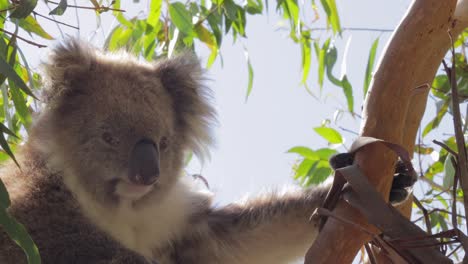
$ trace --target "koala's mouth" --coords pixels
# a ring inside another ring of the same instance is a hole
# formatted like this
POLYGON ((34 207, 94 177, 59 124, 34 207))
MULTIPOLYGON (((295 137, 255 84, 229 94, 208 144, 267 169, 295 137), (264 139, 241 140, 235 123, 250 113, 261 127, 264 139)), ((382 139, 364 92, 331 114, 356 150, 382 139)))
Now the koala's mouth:
POLYGON ((115 183, 115 194, 119 196, 119 197, 126 198, 132 200, 136 200, 140 199, 144 196, 151 192, 155 187, 155 183, 148 185, 134 183, 124 180, 119 179, 115 183))

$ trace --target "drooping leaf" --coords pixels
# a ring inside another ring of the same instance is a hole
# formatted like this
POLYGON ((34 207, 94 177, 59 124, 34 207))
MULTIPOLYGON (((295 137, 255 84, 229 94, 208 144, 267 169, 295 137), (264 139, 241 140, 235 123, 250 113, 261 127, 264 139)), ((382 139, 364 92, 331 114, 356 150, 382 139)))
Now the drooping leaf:
POLYGON ((334 76, 333 71, 334 65, 336 64, 338 53, 336 47, 333 45, 331 45, 326 52, 325 59, 326 74, 330 82, 337 86, 341 86, 342 85, 340 80, 334 76))
POLYGON ((324 43, 322 46, 322 47, 319 52, 318 59, 318 74, 319 84, 320 88, 322 88, 325 74, 326 63, 325 60, 326 56, 330 43, 331 39, 329 37, 324 43))
POLYGON ((33 11, 37 4, 37 0, 19 0, 18 3, 17 7, 14 10, 10 15, 11 19, 12 18, 22 19, 30 15, 32 11, 33 11))
POLYGON ((192 18, 190 12, 186 9, 185 5, 180 2, 175 2, 170 4, 169 9, 169 13, 174 24, 180 31, 190 36, 194 35, 193 34, 193 29, 192 18))
POLYGON ((363 90, 364 98, 366 95, 372 79, 372 73, 374 66, 376 53, 379 41, 378 37, 373 43, 369 52, 368 60, 367 62, 364 80, 364 85, 363 90))
POLYGON ((63 15, 66 10, 68 6, 67 0, 60 0, 59 4, 54 9, 49 12, 49 15, 59 15, 59 16, 63 15))
POLYGON ((331 25, 333 33, 337 33, 341 34, 341 28, 339 16, 335 0, 321 0, 321 2, 327 16, 327 22, 331 25))
POLYGON ((19 164, 16 159, 5 137, 5 133, 13 135, 15 135, 12 131, 7 128, 3 123, 0 123, 0 145, 3 150, 11 157, 16 164, 17 165, 19 166, 19 164))
POLYGON ((246 5, 246 11, 250 14, 261 14, 263 11, 263 4, 262 0, 247 0, 246 5))
POLYGON ((48 33, 47 33, 37 21, 34 17, 30 16, 29 16, 24 19, 19 20, 19 26, 23 29, 28 32, 33 33, 45 39, 51 40, 54 38, 48 33))
POLYGON ((21 91, 16 85, 14 82, 9 82, 9 83, 11 98, 13 101, 15 107, 16 113, 18 116, 20 120, 25 126, 27 128, 28 128, 32 121, 31 114, 28 108, 25 96, 24 97, 21 91))
POLYGON ((0 210, 4 210, 8 208, 11 204, 10 198, 6 188, 2 180, 0 178, 0 210))
POLYGON ((340 133, 334 129, 329 127, 317 127, 313 129, 315 130, 315 132, 321 136, 329 142, 329 143, 334 144, 341 144, 343 143, 343 139, 340 133))
POLYGON ((454 158, 452 154, 448 154, 445 160, 444 165, 444 169, 443 186, 446 188, 450 188, 454 185, 455 168, 452 163, 452 158, 454 158))
POLYGON ((147 24, 149 25, 153 28, 156 28, 156 26, 159 22, 159 20, 161 12, 162 4, 162 0, 151 0, 149 14, 148 13, 147 24))
POLYGON ((340 81, 342 89, 347 101, 348 109, 352 114, 354 111, 354 99, 352 86, 348 79, 346 75, 344 75, 341 81, 340 81))
POLYGON ((436 115, 424 128, 422 133, 422 137, 424 137, 430 132, 434 129, 438 127, 443 117, 444 117, 448 110, 449 105, 451 100, 447 100, 445 101, 439 101, 437 105, 438 110, 436 115), (442 105, 439 104, 442 103, 442 105))
POLYGON ((197 24, 195 27, 195 31, 198 38, 201 41, 207 45, 209 49, 217 48, 216 41, 216 40, 213 34, 205 27, 201 24, 197 24))
POLYGON ((246 96, 246 100, 247 100, 252 90, 253 86, 254 73, 253 70, 247 49, 244 48, 244 53, 246 58, 248 70, 248 84, 246 96))
POLYGON ((41 262, 39 251, 37 247, 29 235, 25 227, 21 224, 16 221, 13 217, 9 215, 5 209, 0 209, 0 225, 6 232, 12 240, 22 248, 26 255, 29 264, 40 264, 41 262))
MULTIPOLYGON (((133 24, 126 18, 125 17, 122 12, 118 11, 113 11, 113 14, 116 18, 120 24, 124 25, 129 28, 131 28, 133 24)), ((114 0, 113 3, 113 8, 117 9, 121 9, 121 0, 114 0)))
POLYGON ((31 97, 36 98, 32 92, 22 79, 15 71, 6 61, 1 58, 0 59, 0 73, 5 76, 10 80, 14 82, 22 90, 31 97))
POLYGON ((306 31, 302 31, 301 44, 302 64, 302 78, 301 82, 304 84, 307 80, 308 75, 309 75, 311 63, 311 47, 310 32, 306 31))

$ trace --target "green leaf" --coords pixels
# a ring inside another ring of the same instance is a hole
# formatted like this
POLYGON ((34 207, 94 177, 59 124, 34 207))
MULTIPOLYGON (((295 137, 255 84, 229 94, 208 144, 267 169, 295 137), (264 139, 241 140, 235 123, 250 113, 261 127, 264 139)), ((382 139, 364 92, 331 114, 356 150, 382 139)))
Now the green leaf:
POLYGON ((448 78, 446 74, 442 74, 435 77, 433 81, 431 90, 434 95, 439 98, 443 100, 446 100, 448 96, 447 95, 450 91, 450 84, 448 80, 448 78))
POLYGON ((301 44, 302 64, 302 78, 301 82, 304 83, 306 82, 310 71, 311 61, 311 47, 310 32, 306 31, 302 31, 301 44))
POLYGON ((324 182, 331 174, 332 176, 332 170, 329 166, 327 161, 316 161, 311 167, 307 174, 306 181, 305 185, 308 186, 312 184, 318 184, 324 182))
POLYGON ((288 150, 287 153, 294 153, 298 154, 307 159, 312 160, 319 160, 320 158, 320 157, 316 152, 311 149, 307 147, 301 146, 297 146, 288 150))
POLYGON ((147 24, 150 25, 152 28, 156 28, 156 26, 159 22, 160 17, 161 13, 162 4, 162 0, 151 0, 149 14, 148 13, 147 24))
POLYGON ((29 16, 36 6, 38 1, 36 0, 20 0, 18 5, 10 15, 11 18, 16 18, 21 19, 26 17, 29 16))
POLYGON ((450 188, 454 185, 455 168, 452 163, 452 159, 454 158, 452 154, 448 154, 445 160, 444 165, 444 169, 443 186, 446 188, 450 188))
POLYGON ((222 28, 222 17, 218 12, 212 11, 205 11, 205 13, 204 13, 207 17, 208 23, 210 26, 216 39, 216 42, 219 48, 222 42, 222 38, 223 36, 222 32, 220 28, 222 28))
POLYGON ((13 217, 9 215, 5 209, 1 210, 0 208, 0 224, 3 230, 5 230, 11 239, 22 248, 26 255, 29 264, 40 264, 41 262, 38 248, 37 247, 29 235, 25 227, 16 221, 13 217))
POLYGON ((14 82, 22 90, 28 95, 36 99, 37 99, 29 88, 25 83, 23 80, 15 71, 4 59, 0 58, 0 73, 6 76, 10 80, 14 82))
POLYGON ((176 2, 169 5, 169 11, 172 21, 177 28, 182 32, 190 36, 193 36, 193 29, 192 18, 190 12, 186 9, 185 5, 179 2, 176 2))
POLYGON ((4 210, 8 208, 11 204, 11 203, 8 192, 2 180, 0 178, 0 210, 4 210))
POLYGON ((369 55, 366 67, 365 75, 364 80, 364 88, 363 86, 364 98, 366 95, 372 79, 372 73, 374 66, 376 53, 379 42, 379 38, 377 38, 373 43, 369 52, 369 55))
POLYGON ((261 14, 263 10, 263 4, 262 0, 247 0, 246 7, 246 11, 250 14, 261 14))
POLYGON ((333 149, 327 148, 322 148, 315 151, 315 153, 319 156, 320 160, 327 161, 329 160, 332 155, 337 154, 337 151, 333 149))
POLYGON ((57 6, 57 7, 50 11, 49 14, 50 15, 63 15, 66 10, 68 6, 67 0, 61 0, 57 6))
POLYGON ((298 180, 306 176, 309 171, 314 163, 314 161, 306 159, 304 159, 297 167, 295 170, 295 172, 294 179, 298 180))
POLYGON ((234 1, 230 0, 225 0, 224 3, 223 9, 226 17, 230 19, 228 20, 234 21, 237 19, 238 5, 235 4, 234 1))
POLYGON ((352 114, 354 111, 354 103, 353 90, 351 85, 349 81, 348 80, 346 75, 344 75, 340 83, 347 101, 348 109, 352 114))
POLYGON ((15 107, 16 113, 15 113, 19 118, 27 129, 30 125, 32 121, 30 112, 27 105, 26 99, 23 95, 21 91, 16 85, 14 82, 9 82, 9 83, 11 98, 13 101, 15 107))
POLYGON ((253 83, 254 75, 253 68, 251 64, 248 51, 244 48, 244 53, 247 61, 248 73, 248 86, 246 96, 246 100, 247 100, 251 92, 253 87, 253 83))
POLYGON ((425 137, 429 132, 438 127, 442 119, 445 115, 447 112, 450 102, 450 100, 445 100, 447 101, 440 101, 437 103, 437 107, 438 109, 437 114, 424 128, 422 133, 422 137, 425 137), (442 103, 442 105, 438 104, 441 103, 442 103))
POLYGON ((0 145, 7 154, 11 157, 18 167, 20 166, 15 157, 5 137, 5 133, 13 135, 15 134, 4 125, 5 124, 0 123, 0 129, 1 127, 0 134, 0 145))
POLYGON ((330 43, 331 39, 329 37, 324 43, 322 46, 322 47, 319 52, 318 59, 318 64, 319 62, 318 69, 318 74, 319 84, 320 88, 323 88, 323 84, 325 72, 326 65, 325 60, 326 56, 330 43))
POLYGON ((315 132, 321 136, 329 142, 329 143, 334 144, 341 144, 343 143, 343 139, 340 133, 334 129, 329 127, 317 127, 313 129, 315 130, 315 132))
POLYGON ((45 31, 37 21, 36 19, 31 16, 29 16, 24 19, 19 20, 19 26, 28 32, 33 33, 45 39, 52 40, 53 38, 52 36, 45 31))
POLYGON ((341 81, 333 75, 333 68, 336 63, 338 54, 337 51, 336 47, 332 45, 327 51, 326 54, 325 59, 326 73, 328 78, 330 82, 337 86, 342 86, 341 81))
POLYGON ((212 50, 215 48, 217 48, 216 41, 216 40, 213 34, 206 28, 201 24, 197 24, 194 29, 197 36, 200 40, 201 41, 207 45, 210 50, 212 50))
MULTIPOLYGON (((116 18, 120 24, 124 25, 129 28, 130 28, 134 25, 127 19, 126 19, 122 12, 118 11, 113 11, 113 14, 116 18)), ((114 0, 113 3, 113 8, 117 9, 121 9, 121 0, 114 0)))
POLYGON ((334 34, 339 33, 341 34, 341 27, 339 17, 335 0, 321 0, 321 2, 327 16, 327 23, 331 25, 334 34))

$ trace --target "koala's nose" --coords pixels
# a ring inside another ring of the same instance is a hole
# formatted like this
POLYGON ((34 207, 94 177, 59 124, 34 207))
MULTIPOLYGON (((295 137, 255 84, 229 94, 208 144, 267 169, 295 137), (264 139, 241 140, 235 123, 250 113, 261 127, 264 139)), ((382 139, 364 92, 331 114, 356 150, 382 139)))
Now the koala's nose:
POLYGON ((146 185, 150 185, 154 183, 157 179, 159 175, 160 171, 159 162, 159 152, 156 144, 152 140, 144 138, 137 142, 134 147, 131 153, 129 163, 129 179, 132 183, 146 185))

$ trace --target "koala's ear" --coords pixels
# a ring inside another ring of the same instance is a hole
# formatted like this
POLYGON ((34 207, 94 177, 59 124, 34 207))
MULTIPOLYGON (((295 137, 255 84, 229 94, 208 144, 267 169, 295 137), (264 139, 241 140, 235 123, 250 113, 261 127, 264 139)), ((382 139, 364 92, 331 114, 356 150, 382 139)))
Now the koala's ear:
POLYGON ((172 98, 177 120, 177 128, 184 140, 195 153, 201 158, 204 154, 208 154, 208 148, 212 142, 212 137, 210 132, 210 128, 216 121, 214 108, 208 103, 211 96, 210 90, 203 85, 203 72, 199 60, 192 54, 184 54, 176 57, 162 61, 156 64, 156 73, 162 84, 172 98))
POLYGON ((43 100, 47 103, 51 101, 54 98, 69 92, 74 89, 80 89, 75 84, 80 82, 81 79, 86 78, 96 62, 96 58, 95 49, 87 44, 76 39, 70 38, 63 43, 53 48, 47 62, 42 65, 45 72, 45 88, 43 96, 43 100))

